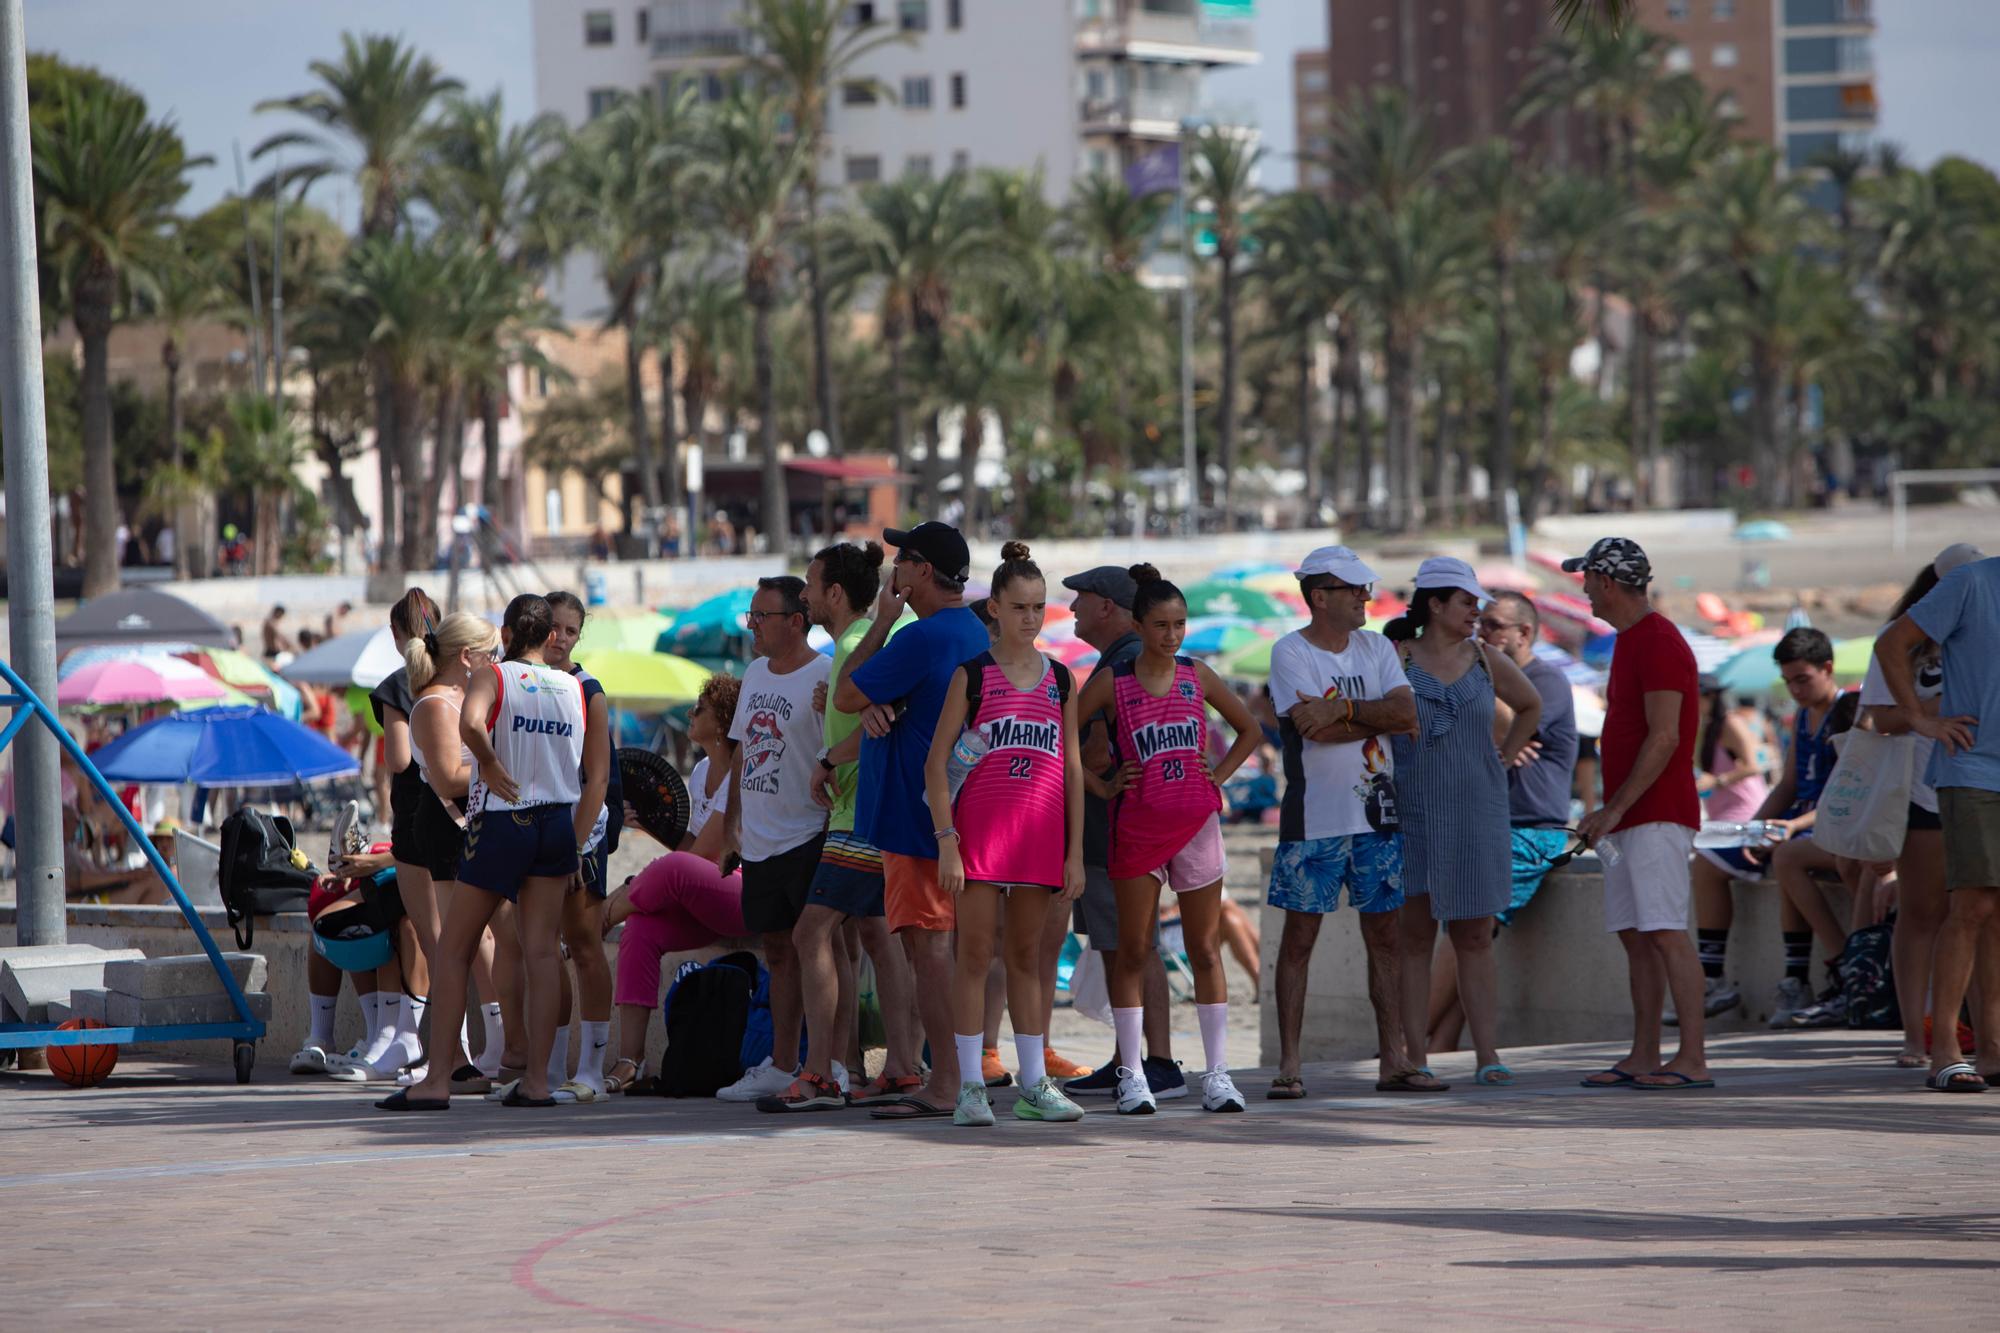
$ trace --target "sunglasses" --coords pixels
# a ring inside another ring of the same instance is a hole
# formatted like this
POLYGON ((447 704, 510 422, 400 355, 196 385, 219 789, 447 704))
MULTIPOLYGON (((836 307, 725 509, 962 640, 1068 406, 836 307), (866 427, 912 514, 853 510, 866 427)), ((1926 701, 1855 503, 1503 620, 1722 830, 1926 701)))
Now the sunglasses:
POLYGON ((1484 632, 1495 633, 1508 629, 1519 628, 1524 628, 1524 626, 1487 617, 1481 617, 1477 623, 1479 629, 1484 632))
POLYGON ((1588 844, 1577 829, 1565 827, 1561 831, 1569 835, 1570 841, 1566 849, 1552 857, 1543 857, 1549 869, 1558 869, 1567 865, 1578 855, 1587 850, 1588 844))

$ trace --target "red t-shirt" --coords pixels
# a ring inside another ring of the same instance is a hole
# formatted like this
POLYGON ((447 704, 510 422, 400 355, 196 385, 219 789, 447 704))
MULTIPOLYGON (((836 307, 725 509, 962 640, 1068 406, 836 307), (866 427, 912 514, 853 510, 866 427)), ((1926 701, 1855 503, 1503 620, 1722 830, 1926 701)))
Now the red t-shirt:
POLYGON ((1652 613, 1618 636, 1609 675, 1606 714, 1600 741, 1603 787, 1607 799, 1619 791, 1631 772, 1648 731, 1644 697, 1651 692, 1674 691, 1681 693, 1679 735, 1674 754, 1664 771, 1642 795, 1618 825, 1620 830, 1646 824, 1665 822, 1700 828, 1700 804, 1695 785, 1694 752, 1700 727, 1697 666, 1690 646, 1677 628, 1659 613, 1652 613))

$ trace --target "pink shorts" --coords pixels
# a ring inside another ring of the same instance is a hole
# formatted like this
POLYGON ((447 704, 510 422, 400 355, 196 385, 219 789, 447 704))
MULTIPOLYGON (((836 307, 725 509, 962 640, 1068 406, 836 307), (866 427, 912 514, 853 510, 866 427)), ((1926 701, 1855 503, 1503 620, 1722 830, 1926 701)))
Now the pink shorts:
POLYGON ((1225 875, 1226 859, 1219 815, 1211 815, 1166 864, 1150 872, 1151 876, 1177 893, 1206 888, 1221 881, 1225 875))

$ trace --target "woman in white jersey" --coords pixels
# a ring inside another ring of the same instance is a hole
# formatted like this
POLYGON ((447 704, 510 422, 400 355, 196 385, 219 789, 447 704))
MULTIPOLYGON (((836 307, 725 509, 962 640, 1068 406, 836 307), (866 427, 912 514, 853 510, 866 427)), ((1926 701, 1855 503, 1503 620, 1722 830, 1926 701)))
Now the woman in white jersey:
MULTIPOLYGON (((450 1032, 462 1021, 467 969, 481 933, 503 900, 515 904, 526 979, 527 1064, 524 1074, 500 1098, 506 1106, 554 1106, 546 1075, 559 1005, 559 929, 563 898, 580 864, 572 814, 579 797, 585 723, 582 691, 576 679, 546 664, 543 654, 552 628, 552 611, 544 597, 522 594, 509 603, 502 625, 508 660, 472 675, 464 700, 459 736, 474 755, 468 815, 457 881, 483 892, 455 894, 445 921, 434 976, 434 1030, 450 1032)), ((433 1066, 424 1081, 375 1104, 380 1110, 446 1110, 450 1094, 449 1061, 433 1066)))

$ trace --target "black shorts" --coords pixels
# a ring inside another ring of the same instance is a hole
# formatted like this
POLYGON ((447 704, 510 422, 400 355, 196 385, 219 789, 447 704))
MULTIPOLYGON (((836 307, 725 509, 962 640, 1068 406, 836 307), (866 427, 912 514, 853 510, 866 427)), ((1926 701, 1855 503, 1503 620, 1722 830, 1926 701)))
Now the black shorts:
POLYGON ((825 834, 821 833, 793 848, 761 861, 745 860, 742 864, 742 905, 745 927, 753 933, 789 932, 801 916, 821 858, 825 834))
POLYGON ((391 776, 391 853, 396 861, 410 865, 425 865, 418 837, 416 817, 421 805, 421 796, 430 789, 418 776, 414 763, 402 773, 391 776))
POLYGON ((1943 827, 1940 812, 1925 810, 1912 801, 1908 806, 1907 819, 1907 831, 1940 831, 1943 827))
POLYGON ((455 879, 462 850, 463 828, 447 809, 439 796, 426 784, 419 800, 415 821, 415 844, 420 856, 410 864, 421 865, 429 871, 433 881, 451 881, 455 879))

